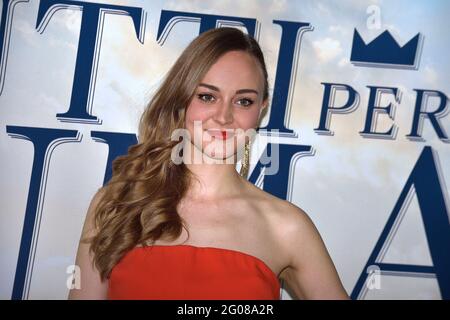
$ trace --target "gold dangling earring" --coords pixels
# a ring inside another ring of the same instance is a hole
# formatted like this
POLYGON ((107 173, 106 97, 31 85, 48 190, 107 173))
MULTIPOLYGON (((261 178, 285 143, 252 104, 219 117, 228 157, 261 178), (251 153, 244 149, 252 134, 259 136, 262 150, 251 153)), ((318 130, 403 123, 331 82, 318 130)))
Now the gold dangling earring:
POLYGON ((242 162, 242 164, 240 170, 240 175, 246 179, 247 179, 248 172, 249 168, 249 158, 250 146, 250 142, 248 142, 246 141, 244 148, 244 156, 242 162))

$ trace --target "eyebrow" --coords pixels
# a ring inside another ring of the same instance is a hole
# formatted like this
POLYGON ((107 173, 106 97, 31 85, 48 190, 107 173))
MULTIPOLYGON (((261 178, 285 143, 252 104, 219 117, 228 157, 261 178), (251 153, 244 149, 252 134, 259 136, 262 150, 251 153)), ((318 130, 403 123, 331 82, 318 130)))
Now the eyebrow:
MULTIPOLYGON (((247 93, 253 93, 258 94, 258 91, 253 89, 241 89, 236 91, 236 94, 247 93)), ((202 86, 218 92, 220 92, 220 89, 217 87, 216 86, 204 83, 200 83, 199 86, 202 86)))

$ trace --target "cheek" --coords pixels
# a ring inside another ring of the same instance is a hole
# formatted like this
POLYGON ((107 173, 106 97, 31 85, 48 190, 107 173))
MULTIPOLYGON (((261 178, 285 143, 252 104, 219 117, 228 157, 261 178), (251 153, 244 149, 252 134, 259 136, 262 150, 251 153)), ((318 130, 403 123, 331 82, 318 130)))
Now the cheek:
POLYGON ((186 121, 187 123, 192 122, 196 120, 202 120, 205 118, 206 118, 204 110, 200 104, 193 101, 193 102, 190 103, 186 111, 186 121))
POLYGON ((191 102, 188 107, 186 111, 185 121, 186 123, 186 128, 193 134, 194 125, 194 121, 200 121, 204 123, 208 117, 207 111, 206 113, 205 110, 199 103, 191 102))

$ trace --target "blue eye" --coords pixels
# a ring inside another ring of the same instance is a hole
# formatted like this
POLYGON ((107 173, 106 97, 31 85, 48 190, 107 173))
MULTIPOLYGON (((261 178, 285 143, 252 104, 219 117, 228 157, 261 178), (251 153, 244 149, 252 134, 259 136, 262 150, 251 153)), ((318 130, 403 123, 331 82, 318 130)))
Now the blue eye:
POLYGON ((208 94, 197 94, 197 97, 202 101, 206 103, 210 103, 214 101, 215 99, 212 95, 208 94))
POLYGON ((253 100, 245 98, 238 100, 240 101, 244 101, 243 105, 241 102, 241 105, 247 107, 253 104, 254 103, 253 100))

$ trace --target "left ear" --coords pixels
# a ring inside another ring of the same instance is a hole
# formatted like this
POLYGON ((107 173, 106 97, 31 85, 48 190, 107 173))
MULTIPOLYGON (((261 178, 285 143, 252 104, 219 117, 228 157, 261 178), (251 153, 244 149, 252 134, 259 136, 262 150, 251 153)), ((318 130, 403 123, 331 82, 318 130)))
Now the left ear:
POLYGON ((268 105, 268 100, 267 98, 262 102, 260 110, 260 115, 261 115, 263 111, 268 105))
POLYGON ((267 97, 263 102, 262 106, 262 110, 263 109, 267 107, 269 102, 267 97))

